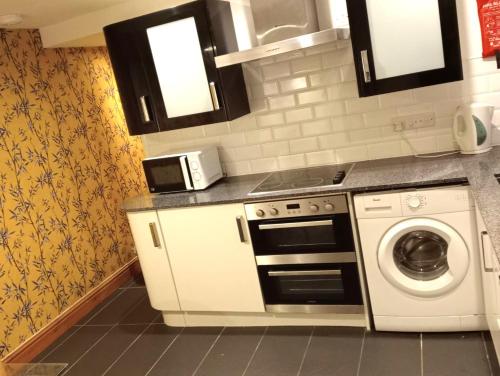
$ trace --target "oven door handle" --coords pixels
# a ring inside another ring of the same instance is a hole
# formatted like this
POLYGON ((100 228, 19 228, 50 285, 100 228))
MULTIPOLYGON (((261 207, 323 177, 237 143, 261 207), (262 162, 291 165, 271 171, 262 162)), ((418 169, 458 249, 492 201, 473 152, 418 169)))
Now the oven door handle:
POLYGON ((276 277, 297 276, 335 276, 342 275, 342 271, 340 270, 306 270, 302 271, 269 271, 268 274, 271 277, 276 277))
POLYGON ((285 223, 265 224, 261 224, 258 226, 259 230, 271 230, 278 229, 301 228, 311 227, 326 226, 333 226, 333 220, 322 220, 318 221, 298 222, 285 223))

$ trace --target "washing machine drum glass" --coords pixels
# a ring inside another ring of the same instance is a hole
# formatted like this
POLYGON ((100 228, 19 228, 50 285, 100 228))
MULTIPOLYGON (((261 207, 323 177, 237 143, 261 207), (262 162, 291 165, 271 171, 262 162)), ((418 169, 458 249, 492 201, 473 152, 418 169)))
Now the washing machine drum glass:
POLYGON ((447 272, 449 269, 447 258, 448 244, 444 238, 435 233, 423 230, 421 231, 413 231, 404 235, 396 243, 393 251, 394 263, 403 274, 410 278, 421 281, 429 281, 438 278, 447 272))

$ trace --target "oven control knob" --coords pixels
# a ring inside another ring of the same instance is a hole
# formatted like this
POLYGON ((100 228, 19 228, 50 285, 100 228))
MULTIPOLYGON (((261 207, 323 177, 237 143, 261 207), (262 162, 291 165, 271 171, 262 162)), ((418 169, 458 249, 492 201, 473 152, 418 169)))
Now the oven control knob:
POLYGON ((274 208, 271 208, 270 210, 270 214, 274 216, 278 215, 279 213, 278 209, 274 208))
POLYGON ((263 217, 265 216, 265 212, 263 210, 259 209, 256 211, 256 215, 259 217, 263 217))
POLYGON ((318 212, 319 210, 319 206, 314 204, 310 206, 310 211, 313 212, 318 212))
POLYGON ((325 204, 325 210, 330 211, 332 211, 334 209, 334 205, 329 203, 325 204))

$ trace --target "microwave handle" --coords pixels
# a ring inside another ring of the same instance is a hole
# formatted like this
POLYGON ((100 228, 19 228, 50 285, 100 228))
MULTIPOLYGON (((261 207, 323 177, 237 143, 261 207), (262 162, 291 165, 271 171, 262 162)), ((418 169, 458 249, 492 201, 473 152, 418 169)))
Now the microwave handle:
POLYGON ((187 156, 181 156, 179 159, 180 161, 183 177, 186 187, 187 190, 193 190, 194 188, 191 182, 188 169, 187 156))

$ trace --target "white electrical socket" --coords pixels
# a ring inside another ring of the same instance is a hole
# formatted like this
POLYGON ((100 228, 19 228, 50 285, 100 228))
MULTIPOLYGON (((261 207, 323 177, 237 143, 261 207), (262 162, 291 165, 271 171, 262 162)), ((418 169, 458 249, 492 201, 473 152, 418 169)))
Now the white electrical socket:
POLYGON ((421 128, 431 127, 435 126, 436 122, 435 113, 431 112, 429 113, 425 113, 413 115, 401 116, 392 118, 392 121, 394 132, 399 132, 421 128))

